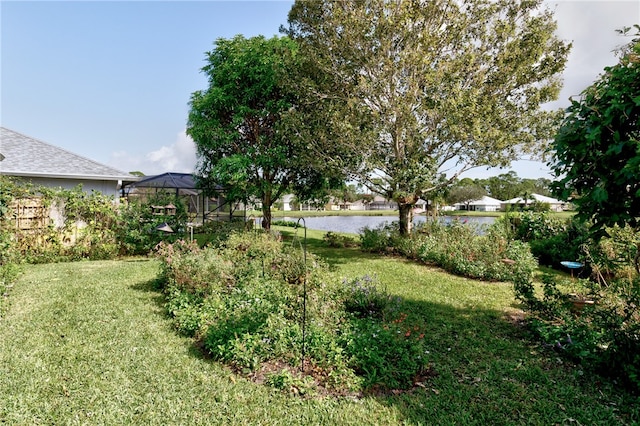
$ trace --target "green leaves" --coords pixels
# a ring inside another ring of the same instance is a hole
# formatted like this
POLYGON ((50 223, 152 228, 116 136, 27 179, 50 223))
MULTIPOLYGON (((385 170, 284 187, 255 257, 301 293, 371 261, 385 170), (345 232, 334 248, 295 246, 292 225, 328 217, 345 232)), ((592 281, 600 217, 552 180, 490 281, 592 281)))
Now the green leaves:
POLYGON ((306 148, 304 116, 296 113, 301 102, 298 84, 302 75, 297 45, 287 37, 275 37, 268 39, 261 36, 247 39, 240 35, 230 39, 218 39, 214 50, 207 53, 208 64, 202 69, 209 78, 209 89, 192 93, 187 133, 194 139, 197 147, 202 186, 206 188, 221 185, 226 188, 226 198, 236 201, 246 201, 254 196, 262 201, 264 215, 263 226, 270 227, 270 206, 286 191, 303 187, 310 190, 321 188, 326 181, 318 177, 325 171, 306 148), (305 181, 311 188, 295 184, 306 176, 315 176, 305 181))
POLYGON ((361 160, 350 172, 366 186, 406 207, 448 185, 450 177, 479 166, 504 166, 523 153, 537 153, 553 133, 557 113, 539 110, 540 105, 556 98, 560 86, 557 76, 563 70, 569 47, 554 36, 555 25, 550 12, 538 10, 542 1, 469 1, 389 2, 381 0, 364 0, 353 2, 331 1, 316 2, 297 1, 290 12, 287 33, 298 42, 316 73, 315 97, 340 108, 341 116, 326 115, 325 127, 344 128, 347 121, 352 123, 351 128, 340 135, 344 153, 361 160))
POLYGON ((566 200, 570 199, 577 207, 581 219, 593 221, 592 231, 597 235, 603 235, 605 226, 629 224, 636 227, 640 218, 640 140, 640 59, 640 43, 636 40, 628 46, 618 65, 605 68, 604 74, 592 85, 583 91, 580 100, 574 100, 566 112, 565 118, 553 144, 555 159, 551 165, 560 180, 554 186, 555 193, 566 200))

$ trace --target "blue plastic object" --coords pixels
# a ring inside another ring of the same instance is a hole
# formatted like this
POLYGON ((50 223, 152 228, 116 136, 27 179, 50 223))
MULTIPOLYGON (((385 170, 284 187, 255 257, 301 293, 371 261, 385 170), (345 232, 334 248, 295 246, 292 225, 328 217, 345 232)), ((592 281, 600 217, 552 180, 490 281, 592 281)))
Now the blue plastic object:
POLYGON ((582 263, 573 261, 561 261, 560 264, 570 269, 575 269, 580 268, 584 266, 582 263))

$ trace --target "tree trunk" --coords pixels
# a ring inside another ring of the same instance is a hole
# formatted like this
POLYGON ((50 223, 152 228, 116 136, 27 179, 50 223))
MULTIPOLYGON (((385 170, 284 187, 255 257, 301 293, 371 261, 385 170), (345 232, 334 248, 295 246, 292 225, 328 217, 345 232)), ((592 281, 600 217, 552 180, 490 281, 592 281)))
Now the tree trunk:
POLYGON ((414 204, 409 204, 401 203, 403 204, 398 203, 399 211, 399 231, 402 236, 409 236, 411 232, 412 227, 413 213, 413 208, 414 204))
POLYGON ((264 194, 262 201, 262 212, 263 216, 262 221, 262 228, 265 230, 270 230, 272 220, 271 209, 271 205, 272 203, 271 198, 271 194, 264 194))
POLYGON ((272 219, 271 210, 270 206, 267 206, 263 204, 262 211, 262 228, 265 230, 270 230, 272 219))

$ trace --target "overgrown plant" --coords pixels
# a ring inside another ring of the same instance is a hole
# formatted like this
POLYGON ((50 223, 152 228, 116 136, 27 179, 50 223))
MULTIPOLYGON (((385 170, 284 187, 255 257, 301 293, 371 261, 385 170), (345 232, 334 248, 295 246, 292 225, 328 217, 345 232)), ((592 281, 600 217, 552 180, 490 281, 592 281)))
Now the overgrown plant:
POLYGON ((12 215, 11 203, 13 198, 11 190, 16 186, 10 178, 4 176, 0 176, 0 317, 2 317, 4 311, 9 290, 12 284, 16 279, 20 270, 20 257, 16 245, 15 239, 11 231, 10 218, 12 215))
POLYGON ((329 247, 336 248, 356 247, 358 244, 353 237, 345 235, 340 234, 335 232, 329 231, 324 235, 323 240, 329 247))
POLYGON ((74 260, 82 258, 97 259, 112 258, 118 253, 118 246, 115 233, 117 212, 112 198, 95 191, 88 193, 83 191, 81 186, 69 190, 44 187, 4 178, 2 186, 3 197, 0 208, 3 212, 4 232, 10 235, 4 239, 12 241, 12 249, 18 252, 23 260, 32 263, 42 263, 63 260, 74 260), (15 212, 10 214, 11 206, 27 199, 47 212, 42 222, 25 230, 8 224, 18 219, 15 212))
POLYGON ((640 276, 615 279, 605 285, 591 280, 583 279, 558 279, 556 275, 545 275, 543 279, 542 292, 536 291, 532 283, 516 283, 515 289, 517 297, 523 302, 529 314, 528 322, 533 330, 545 345, 581 364, 586 368, 616 378, 622 383, 640 392, 640 296, 640 276))
POLYGON ((359 318, 375 318, 382 319, 392 306, 394 299, 384 290, 379 289, 375 282, 374 278, 367 276, 350 280, 344 279, 344 305, 347 312, 359 318))
POLYGON ((31 263, 41 263, 85 259, 110 259, 119 255, 138 254, 146 254, 161 240, 174 238, 184 233, 187 215, 184 204, 174 197, 161 194, 155 195, 143 203, 122 201, 119 205, 113 198, 96 191, 85 192, 80 185, 72 189, 52 188, 34 185, 4 177, 1 183, 2 195, 0 202, 0 218, 3 224, 0 230, 5 235, 1 237, 4 245, 10 240, 12 249, 20 254, 21 259, 31 263), (8 225, 18 219, 11 211, 11 205, 28 200, 45 210, 46 214, 41 223, 28 229, 22 229, 8 225), (157 215, 152 212, 150 206, 154 204, 165 205, 171 203, 176 206, 176 214, 166 215, 157 215), (157 226, 167 222, 175 232, 171 234, 165 234, 157 230, 157 226))
POLYGON ((511 281, 521 274, 524 279, 529 279, 537 267, 536 259, 532 256, 527 244, 509 238, 509 235, 505 235, 503 227, 498 225, 479 230, 472 226, 456 221, 450 224, 444 224, 438 221, 431 221, 419 227, 410 237, 402 237, 393 224, 380 226, 376 229, 364 228, 361 235, 361 245, 364 250, 379 252, 397 253, 409 258, 436 265, 451 273, 472 278, 501 281, 511 281))
POLYGON ((184 236, 186 231, 187 217, 186 208, 182 200, 171 194, 158 193, 141 200, 131 200, 120 205, 116 231, 121 253, 126 254, 148 254, 160 241, 174 241, 184 236), (175 214, 159 213, 153 211, 151 207, 155 205, 163 206, 170 204, 176 207, 175 214), (157 229, 164 224, 166 224, 172 229, 173 233, 166 233, 157 229))
POLYGON ((529 243, 532 253, 538 260, 540 264, 560 269, 562 261, 583 261, 585 254, 584 250, 585 244, 590 244, 590 238, 587 225, 572 218, 566 219, 555 217, 548 213, 530 212, 510 213, 498 219, 502 226, 512 229, 513 238, 529 243))
MULTIPOLYGON (((413 386, 412 380, 425 368, 423 336, 412 328, 415 339, 409 339, 404 328, 413 326, 398 322, 400 301, 390 296, 375 280, 368 277, 342 282, 329 271, 326 265, 310 253, 303 257, 301 250, 284 243, 268 232, 232 233, 227 241, 219 247, 198 248, 190 243, 159 244, 157 252, 162 264, 162 278, 167 299, 167 307, 180 331, 196 338, 209 355, 230 365, 240 372, 257 372, 271 365, 285 366, 266 381, 281 389, 301 385, 286 374, 293 368, 299 368, 304 352, 305 372, 315 377, 315 385, 346 391, 359 390, 363 387, 406 388, 413 386), (361 335, 363 328, 380 329, 381 340, 361 335), (370 346, 381 341, 380 347, 370 346)), ((304 378, 304 393, 313 392, 304 378)))

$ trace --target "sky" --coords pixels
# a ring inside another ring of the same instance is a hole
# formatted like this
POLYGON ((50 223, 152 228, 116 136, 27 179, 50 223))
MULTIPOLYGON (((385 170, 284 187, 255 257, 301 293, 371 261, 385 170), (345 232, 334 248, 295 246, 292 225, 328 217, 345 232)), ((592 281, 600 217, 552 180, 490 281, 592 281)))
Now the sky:
MULTIPOLYGON (((247 37, 262 35, 269 37, 279 34, 279 26, 285 24, 292 1, 96 1, 22 1, 0 0, 0 124, 4 127, 49 143, 126 172, 141 171, 148 176, 166 172, 193 172, 196 162, 195 145, 185 134, 191 93, 208 87, 207 78, 200 70, 205 64, 205 53, 213 49, 215 40, 241 34, 247 37)), ((613 50, 629 41, 616 33, 616 29, 640 23, 640 0, 547 0, 546 4, 555 11, 559 37, 574 44, 564 74, 564 87, 558 100, 546 107, 563 109, 569 105, 569 97, 577 95, 596 80, 605 67, 618 62, 613 50)), ((543 162, 520 161, 511 165, 520 178, 552 177, 543 162)), ((478 168, 462 176, 481 179, 510 170, 478 168)))

